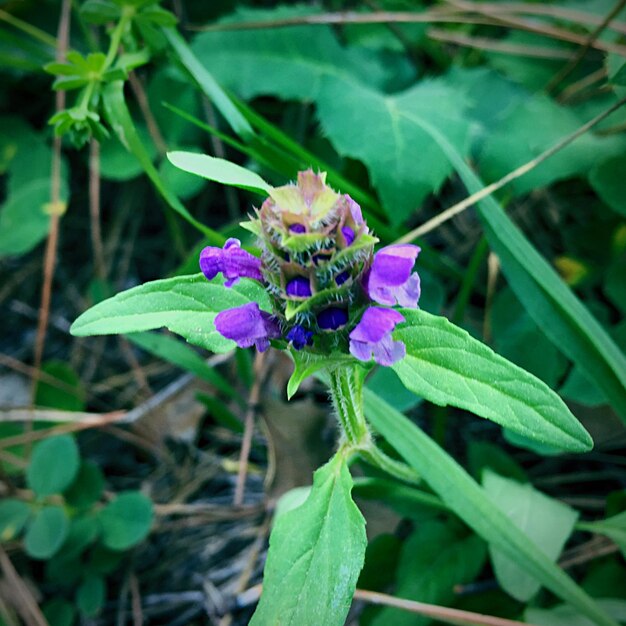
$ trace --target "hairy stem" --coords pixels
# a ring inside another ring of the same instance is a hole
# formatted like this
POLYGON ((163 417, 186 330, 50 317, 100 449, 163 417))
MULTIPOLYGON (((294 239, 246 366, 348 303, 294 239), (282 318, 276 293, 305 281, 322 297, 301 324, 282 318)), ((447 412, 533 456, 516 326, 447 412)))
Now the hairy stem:
POLYGON ((366 462, 405 482, 414 483, 419 482, 419 476, 413 469, 401 462, 391 458, 378 448, 372 440, 363 410, 363 385, 366 372, 362 367, 348 367, 344 366, 333 369, 329 372, 331 395, 342 431, 343 439, 342 444, 346 444, 366 462))

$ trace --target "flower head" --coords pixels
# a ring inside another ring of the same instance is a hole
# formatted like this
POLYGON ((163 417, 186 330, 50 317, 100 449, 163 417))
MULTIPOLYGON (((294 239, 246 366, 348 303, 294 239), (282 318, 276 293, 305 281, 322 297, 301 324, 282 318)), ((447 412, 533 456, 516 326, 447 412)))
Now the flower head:
POLYGON ((241 248, 239 239, 229 238, 222 249, 214 247, 205 247, 200 254, 200 267, 207 279, 212 280, 218 273, 222 273, 226 279, 225 286, 230 287, 237 283, 242 276, 262 281, 261 266, 261 260, 241 248))
POLYGON ((370 298, 378 303, 393 306, 397 304, 409 308, 416 308, 420 294, 420 281, 418 273, 411 273, 416 259, 420 251, 420 247, 410 244, 399 244, 387 246, 378 251, 374 257, 373 263, 365 280, 365 287, 370 298))
POLYGON ((269 294, 272 314, 261 311, 255 302, 218 314, 214 322, 218 331, 241 347, 256 345, 259 350, 266 350, 271 340, 278 340, 277 345, 324 355, 348 351, 361 361, 390 365, 405 355, 404 344, 391 338, 392 329, 405 318, 393 309, 369 305, 376 303, 390 307, 397 305, 416 308, 420 292, 419 276, 411 272, 420 248, 409 244, 387 246, 374 255, 374 245, 378 241, 370 232, 358 204, 350 196, 337 193, 326 184, 325 175, 307 171, 299 173, 297 183, 271 189, 268 197, 249 222, 241 224, 256 235, 263 255, 258 258, 243 250, 238 239, 229 239, 223 248, 207 247, 201 252, 200 265, 206 277, 211 280, 219 273, 224 274, 226 286, 231 286, 243 277, 258 281, 269 294))
POLYGON ((371 307, 366 309, 360 321, 350 334, 350 353, 359 360, 366 362, 373 358, 377 363, 387 366, 391 365, 405 356, 406 350, 405 346, 402 342, 392 340, 391 333, 396 325, 405 319, 400 313, 392 309, 377 307, 371 307))
POLYGON ((269 313, 261 311, 256 301, 241 306, 220 312, 215 319, 215 325, 218 332, 227 338, 235 341, 240 348, 247 348, 255 345, 260 352, 264 351, 270 346, 269 339, 277 339, 280 335, 279 326, 269 313))

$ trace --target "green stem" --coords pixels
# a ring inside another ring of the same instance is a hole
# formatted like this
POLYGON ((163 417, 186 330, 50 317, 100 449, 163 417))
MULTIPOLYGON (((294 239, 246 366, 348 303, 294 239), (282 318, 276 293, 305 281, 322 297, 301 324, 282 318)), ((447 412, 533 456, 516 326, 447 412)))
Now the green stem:
POLYGON ((369 445, 370 441, 369 434, 363 411, 363 396, 362 391, 365 372, 362 368, 352 367, 338 367, 330 370, 330 386, 333 403, 346 440, 353 446, 358 448, 369 445))
POLYGON ((390 457, 372 443, 370 447, 360 451, 360 456, 371 465, 387 472, 388 474, 408 483, 415 484, 419 483, 421 479, 418 473, 414 469, 400 461, 394 459, 390 457))
POLYGON ((133 7, 125 6, 122 10, 122 14, 119 21, 112 32, 109 48, 104 64, 103 71, 109 68, 113 62, 119 48, 124 31, 127 25, 133 17, 135 10, 133 7))
POLYGON ((366 372, 363 368, 356 366, 343 366, 331 369, 329 373, 331 394, 333 402, 343 433, 344 440, 342 446, 348 445, 366 462, 405 482, 414 483, 419 482, 419 476, 413 469, 401 462, 393 459, 380 450, 372 440, 363 410, 363 386, 366 372))

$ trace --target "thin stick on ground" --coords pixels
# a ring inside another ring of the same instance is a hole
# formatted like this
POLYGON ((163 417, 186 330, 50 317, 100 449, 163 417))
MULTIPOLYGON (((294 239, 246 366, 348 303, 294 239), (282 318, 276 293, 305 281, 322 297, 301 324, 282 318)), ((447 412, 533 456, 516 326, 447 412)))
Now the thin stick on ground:
MULTIPOLYGON (((365 590, 355 589, 354 599, 377 605, 397 608, 408 612, 431 617, 440 622, 451 624, 467 626, 533 626, 528 623, 462 610, 399 598, 387 594, 365 590)), ((237 606, 242 608, 256 602, 261 595, 263 585, 259 584, 246 590, 237 597, 237 606)))
POLYGON ((240 453, 237 479, 233 501, 234 506, 242 505, 243 501, 248 462, 252 441, 254 429, 254 418, 258 409, 260 394, 264 376, 263 375, 265 360, 265 354, 257 351, 253 365, 254 379, 250 392, 245 418, 244 431, 240 453))
POLYGON ((100 144, 96 139, 92 139, 90 143, 89 172, 89 193, 90 207, 91 235, 94 263, 94 272, 96 277, 102 280, 106 279, 106 270, 101 228, 100 175, 100 144))
POLYGON ((535 158, 512 171, 497 181, 487 186, 437 215, 420 226, 414 229, 398 239, 395 243, 408 243, 430 232, 479 201, 497 191, 509 183, 519 178, 532 170, 552 156, 557 153, 620 108, 626 103, 625 97, 612 106, 551 147, 535 158))
POLYGON ((357 589, 354 595, 355 600, 361 600, 372 604, 393 607, 417 614, 432 617, 439 621, 451 624, 458 624, 474 626, 530 626, 526 622, 522 623, 518 621, 451 608, 398 598, 382 593, 357 589))
POLYGON ((0 568, 9 588, 12 592, 12 598, 15 602, 14 606, 21 614, 21 616, 27 626, 48 626, 48 623, 40 609, 32 593, 29 588, 19 575, 8 556, 0 545, 0 568))
MULTIPOLYGON (((43 282, 34 353, 34 366, 36 373, 40 370, 43 355, 50 308, 51 294, 56 258, 60 217, 60 210, 61 164, 61 137, 54 137, 51 176, 50 205, 53 209, 51 217, 50 229, 46 244, 44 259, 43 282)), ((68 47, 71 4, 71 0, 63 0, 59 22, 57 40, 56 62, 64 62, 68 47)), ((59 113, 65 106, 65 91, 58 90, 55 96, 55 110, 59 113)), ((31 400, 34 405, 38 382, 38 375, 32 378, 31 400)))
POLYGON ((565 64, 553 77, 546 86, 546 92, 550 93, 556 89, 560 83, 572 73, 584 58, 587 53, 599 36, 626 5, 626 0, 618 0, 611 11, 607 14, 603 20, 590 34, 585 44, 577 51, 576 55, 565 64))

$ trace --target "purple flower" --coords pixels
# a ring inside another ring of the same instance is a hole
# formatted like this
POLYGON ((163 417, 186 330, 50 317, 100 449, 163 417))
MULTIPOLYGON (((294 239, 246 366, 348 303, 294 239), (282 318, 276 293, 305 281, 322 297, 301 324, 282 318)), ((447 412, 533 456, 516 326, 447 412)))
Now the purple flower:
POLYGON ((309 279, 302 276, 298 276, 288 281, 285 288, 287 294, 290 296, 300 298, 306 298, 311 296, 312 292, 309 279))
POLYGON ((269 313, 260 310, 256 301, 241 306, 220 312, 215 319, 215 327, 221 335, 236 342, 239 348, 247 348, 255 345, 260 352, 266 351, 270 344, 269 339, 278 338, 280 334, 279 326, 269 313))
POLYGON ((392 309, 387 309, 379 307, 370 307, 364 313, 360 321, 350 334, 350 353, 359 360, 366 362, 373 358, 379 365, 389 366, 406 356, 406 349, 404 343, 392 339, 391 333, 397 324, 404 321, 404 317, 398 312, 392 309))
POLYGON ((313 332, 305 330, 301 325, 294 325, 289 331, 286 336, 287 340, 291 342, 293 346, 296 350, 300 350, 308 345, 312 345, 313 341, 313 332))
POLYGON ((420 280, 418 274, 410 272, 421 249, 417 246, 408 244, 398 244, 384 247, 375 254, 373 263, 365 280, 365 288, 370 298, 378 303, 393 306, 397 304, 409 308, 417 308, 420 292, 420 280))
POLYGON ((317 316, 317 320, 319 327, 323 330, 336 330, 347 323, 348 319, 348 315, 347 310, 337 307, 330 307, 320 312, 317 316))
POLYGON ((341 231, 346 243, 346 246, 349 247, 353 242, 355 238, 355 233, 353 229, 349 226, 345 226, 341 228, 341 231))
POLYGON ((238 282, 240 277, 245 277, 261 281, 263 278, 260 270, 262 262, 259 258, 242 249, 239 239, 229 238, 222 249, 215 247, 205 247, 200 254, 200 267, 207 279, 212 280, 220 271, 226 279, 225 286, 230 287, 238 282))

